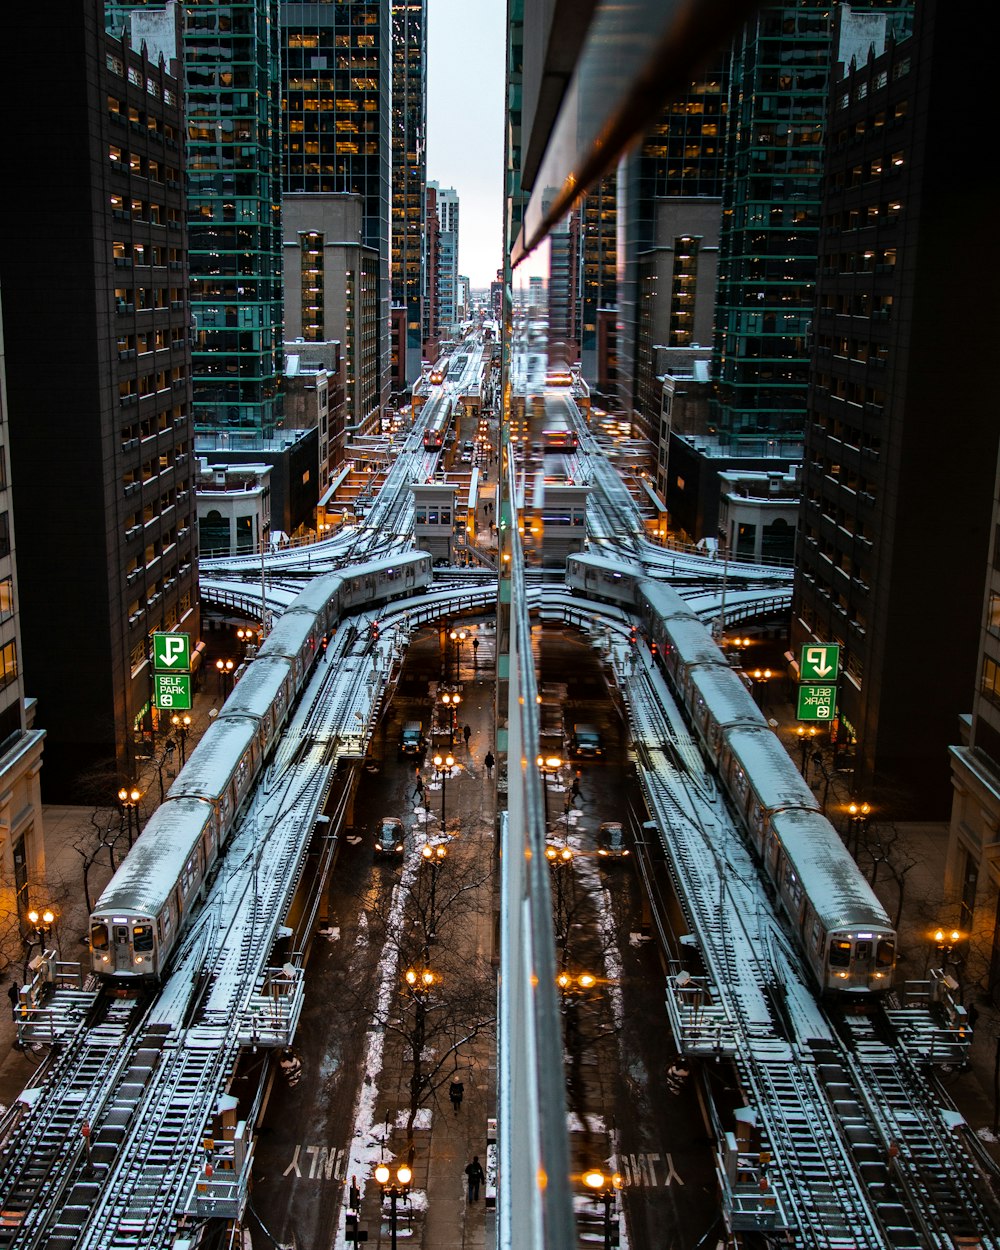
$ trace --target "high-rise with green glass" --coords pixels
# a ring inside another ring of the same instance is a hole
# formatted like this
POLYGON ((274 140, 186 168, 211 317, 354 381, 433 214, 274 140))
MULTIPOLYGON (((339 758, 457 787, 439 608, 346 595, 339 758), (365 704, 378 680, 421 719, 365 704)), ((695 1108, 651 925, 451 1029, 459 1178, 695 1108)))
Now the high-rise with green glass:
POLYGON ((190 270, 190 299, 195 329, 193 351, 195 432, 229 432, 235 445, 243 434, 269 438, 282 421, 282 398, 279 387, 282 310, 280 211, 280 142, 278 78, 277 0, 256 0, 222 5, 198 1, 185 4, 185 70, 187 97, 187 188, 190 270))
MULTIPOLYGON (((195 434, 225 434, 230 447, 271 437, 283 418, 280 372, 282 325, 282 253, 280 227, 280 100, 278 90, 278 0, 187 0, 183 7, 183 53, 186 99, 186 189, 189 249, 189 297, 194 334, 192 356, 195 434)), ((107 22, 121 24, 134 9, 162 10, 162 0, 109 3, 105 5, 107 22)), ((155 40, 155 25, 143 25, 144 39, 155 40)))
POLYGON ((401 374, 410 385, 419 376, 422 356, 422 308, 426 191, 427 32, 426 0, 399 0, 392 4, 392 229, 391 274, 393 307, 405 309, 403 334, 397 347, 401 374))
MULTIPOLYGON (((713 367, 716 390, 711 412, 721 448, 732 455, 800 458, 806 408, 809 331, 814 312, 819 210, 832 46, 832 20, 828 0, 764 6, 744 27, 733 43, 727 125, 726 175, 713 367)), ((867 57, 864 24, 872 9, 906 11, 908 3, 871 5, 853 4, 858 55, 867 57)))

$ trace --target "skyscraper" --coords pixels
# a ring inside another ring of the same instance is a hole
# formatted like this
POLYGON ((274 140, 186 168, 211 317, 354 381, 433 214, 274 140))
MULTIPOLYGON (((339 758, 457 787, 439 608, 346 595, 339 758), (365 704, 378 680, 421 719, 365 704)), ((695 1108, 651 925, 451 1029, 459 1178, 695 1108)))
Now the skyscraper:
POLYGON ((618 405, 647 437, 657 437, 660 395, 649 385, 654 346, 711 346, 724 169, 723 155, 727 94, 726 58, 722 56, 664 108, 654 128, 646 135, 641 145, 622 160, 617 173, 618 291, 618 405))
MULTIPOLYGON (((14 534, 15 529, 8 445, 2 305, 3 293, 0 288, 0 916, 16 918, 20 926, 26 925, 28 908, 39 899, 29 896, 33 886, 44 880, 45 864, 39 776, 41 768, 44 732, 33 728, 33 708, 25 703, 14 534)), ((15 927, 8 922, 3 926, 9 930, 15 927)))
MULTIPOLYGON (((798 459, 805 421, 808 360, 808 335, 814 304, 825 118, 831 66, 831 14, 827 0, 807 0, 795 5, 767 5, 747 22, 733 44, 726 132, 724 209, 713 368, 717 391, 712 413, 721 444, 732 453, 798 459)), ((886 20, 862 11, 874 5, 841 6, 850 17, 842 28, 849 43, 864 51, 886 20)), ((899 3, 898 28, 908 3, 899 3)))
POLYGON ((439 308, 440 254, 440 221, 437 205, 437 188, 433 183, 426 187, 424 288, 423 295, 423 357, 432 361, 437 359, 441 333, 439 308))
POLYGON ((426 200, 426 43, 427 37, 426 0, 400 0, 392 5, 392 50, 393 54, 392 99, 392 243, 391 266, 393 308, 403 308, 403 337, 396 347, 400 357, 400 372, 405 384, 411 384, 419 375, 423 351, 422 304, 424 285, 424 243, 426 200))
MULTIPOLYGON (((193 351, 195 433, 226 433, 234 447, 243 435, 252 440, 270 437, 283 418, 280 378, 281 323, 280 148, 278 77, 277 0, 246 0, 236 5, 197 4, 184 6, 184 67, 187 102, 187 212, 189 235, 191 313, 195 328, 193 351)), ((135 46, 144 40, 155 55, 162 4, 147 3, 145 13, 137 3, 109 5, 109 12, 131 23, 135 46)))
MULTIPOLYGON (((94 781, 93 801, 110 801, 122 781, 132 781, 138 741, 152 733, 150 632, 176 629, 198 636, 191 412, 190 310, 187 302, 182 91, 176 63, 149 59, 104 30, 99 5, 75 2, 46 35, 46 66, 61 89, 37 92, 30 127, 18 127, 8 143, 11 159, 34 169, 31 204, 5 196, 0 211, 0 286, 7 311, 5 344, 11 463, 16 495, 24 679, 47 733, 43 782, 48 794, 83 801, 82 776, 94 781), (38 162, 38 136, 59 137, 59 161, 38 162), (60 372, 51 372, 55 350, 60 372)), ((37 15, 24 8, 11 13, 6 33, 15 47, 38 37, 37 15)), ((0 99, 9 113, 17 109, 26 85, 11 71, 0 80, 0 99)))
POLYGON ((459 197, 454 188, 441 188, 438 182, 430 182, 427 186, 435 188, 439 230, 438 309, 439 325, 443 334, 450 336, 456 320, 458 301, 459 245, 459 197))
POLYGON ((378 257, 377 284, 372 296, 377 318, 372 330, 378 388, 364 412, 348 413, 348 425, 363 431, 374 429, 389 396, 390 364, 390 259, 392 30, 389 4, 383 0, 362 0, 349 4, 314 4, 280 0, 283 158, 283 188, 286 193, 346 193, 360 197, 362 208, 362 244, 378 257))
MULTIPOLYGON (((900 778, 921 797, 921 816, 943 811, 951 793, 946 756, 973 686, 998 438, 997 422, 985 413, 992 387, 993 291, 979 276, 994 271, 997 249, 992 220, 995 178, 968 117, 989 106, 988 70, 943 6, 928 0, 918 8, 916 34, 861 62, 832 88, 822 210, 815 348, 811 364, 800 546, 793 614, 793 644, 839 643, 842 661, 837 742, 853 750, 855 790, 871 799, 870 786, 900 778), (942 348, 942 328, 948 325, 962 345, 960 358, 942 348)), ((978 719, 979 745, 994 750, 989 711, 978 719)))

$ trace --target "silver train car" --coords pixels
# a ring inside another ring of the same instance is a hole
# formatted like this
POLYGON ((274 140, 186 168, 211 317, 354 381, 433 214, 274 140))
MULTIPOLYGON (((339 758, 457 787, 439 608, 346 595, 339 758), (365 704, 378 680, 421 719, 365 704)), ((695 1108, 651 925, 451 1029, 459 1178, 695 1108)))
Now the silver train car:
POLYGON ((896 958, 896 935, 885 911, 757 705, 706 629, 674 590, 657 581, 639 584, 637 606, 644 628, 706 754, 716 768, 720 781, 786 916, 811 973, 823 993, 879 994, 891 988, 896 958))
POLYGON ((611 603, 634 612, 638 604, 639 588, 645 577, 642 569, 637 565, 621 559, 613 559, 588 553, 571 554, 567 559, 565 579, 567 587, 575 594, 579 594, 595 600, 611 603))
POLYGON ((216 718, 196 747, 96 904, 90 919, 91 968, 99 975, 119 980, 158 979, 163 975, 187 915, 198 904, 208 878, 240 816, 329 635, 345 615, 428 589, 432 579, 431 556, 422 551, 400 553, 317 578, 291 603, 240 678, 216 718))

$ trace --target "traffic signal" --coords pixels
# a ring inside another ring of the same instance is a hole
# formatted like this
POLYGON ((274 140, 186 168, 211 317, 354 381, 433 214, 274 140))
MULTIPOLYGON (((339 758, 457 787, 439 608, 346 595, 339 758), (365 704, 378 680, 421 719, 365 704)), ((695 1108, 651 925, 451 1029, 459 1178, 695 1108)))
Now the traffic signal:
POLYGON ((658 657, 658 646, 656 642, 652 641, 650 645, 651 655, 654 659, 658 657))
POLYGON ((637 641, 637 630, 634 625, 630 630, 629 640, 632 645, 636 645, 637 641))

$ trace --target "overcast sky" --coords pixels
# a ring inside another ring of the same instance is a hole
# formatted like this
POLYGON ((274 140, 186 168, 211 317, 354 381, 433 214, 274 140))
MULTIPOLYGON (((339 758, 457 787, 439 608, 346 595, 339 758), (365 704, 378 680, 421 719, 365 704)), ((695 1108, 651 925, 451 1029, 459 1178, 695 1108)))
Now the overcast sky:
MULTIPOLYGON (((445 187, 454 187, 460 200, 459 272, 469 276, 473 289, 488 289, 502 260, 504 104, 505 98, 506 0, 428 0, 428 142, 427 177, 445 187)), ((515 275, 515 287, 528 281, 523 266, 515 275)))

